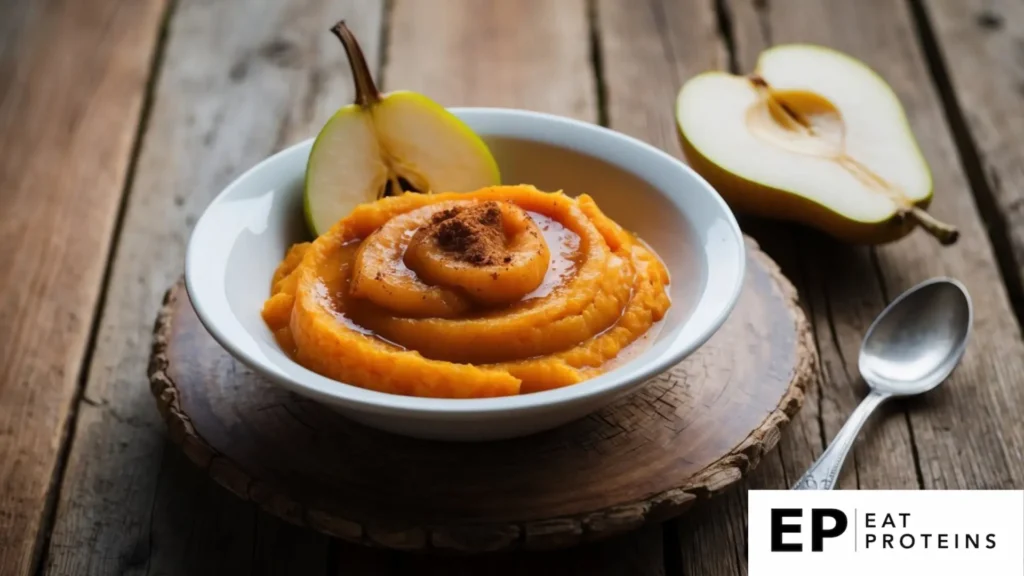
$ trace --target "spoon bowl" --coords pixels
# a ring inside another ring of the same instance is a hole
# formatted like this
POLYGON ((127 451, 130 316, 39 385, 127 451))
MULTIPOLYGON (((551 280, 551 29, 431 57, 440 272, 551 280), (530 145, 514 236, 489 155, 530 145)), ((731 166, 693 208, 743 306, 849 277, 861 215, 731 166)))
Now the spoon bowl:
POLYGON ((861 374, 871 390, 849 418, 823 453, 793 488, 800 490, 829 490, 835 486, 845 458, 862 426, 877 407, 892 397, 920 394, 936 387, 948 377, 964 353, 969 336, 973 315, 970 297, 962 284, 949 278, 935 278, 919 284, 900 295, 883 310, 869 328, 862 343, 859 364, 861 374))
POLYGON ((901 396, 923 393, 935 387, 948 377, 962 356, 967 343, 973 315, 971 302, 964 287, 957 281, 945 278, 937 278, 918 284, 890 303, 872 324, 864 338, 859 359, 859 371, 870 387, 879 392, 901 396))

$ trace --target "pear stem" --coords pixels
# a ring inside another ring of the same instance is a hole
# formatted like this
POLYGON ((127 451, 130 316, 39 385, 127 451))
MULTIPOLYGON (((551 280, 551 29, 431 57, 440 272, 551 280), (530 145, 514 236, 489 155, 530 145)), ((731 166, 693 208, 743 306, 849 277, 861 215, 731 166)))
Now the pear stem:
POLYGON ((342 20, 332 27, 331 31, 341 41, 348 57, 355 85, 356 96, 355 102, 363 107, 368 107, 380 102, 381 95, 375 84, 363 53, 354 35, 342 20))
POLYGON ((912 206, 907 210, 907 215, 913 219, 924 229, 940 241, 941 245, 950 245, 955 243, 959 237, 959 232, 954 226, 940 221, 918 206, 912 206))

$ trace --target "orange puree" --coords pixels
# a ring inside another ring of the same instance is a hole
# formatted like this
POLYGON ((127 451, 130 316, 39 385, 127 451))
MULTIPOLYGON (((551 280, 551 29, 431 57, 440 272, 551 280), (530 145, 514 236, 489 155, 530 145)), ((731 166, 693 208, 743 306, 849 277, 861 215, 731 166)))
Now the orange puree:
POLYGON ((597 374, 649 331, 669 309, 668 274, 660 260, 642 243, 601 212, 589 195, 571 198, 559 193, 546 193, 529 186, 496 186, 471 193, 407 194, 361 205, 313 242, 293 246, 275 274, 270 298, 264 304, 263 317, 281 345, 301 364, 330 378, 378 391, 415 396, 462 398, 498 396, 533 392, 574 384, 597 374))

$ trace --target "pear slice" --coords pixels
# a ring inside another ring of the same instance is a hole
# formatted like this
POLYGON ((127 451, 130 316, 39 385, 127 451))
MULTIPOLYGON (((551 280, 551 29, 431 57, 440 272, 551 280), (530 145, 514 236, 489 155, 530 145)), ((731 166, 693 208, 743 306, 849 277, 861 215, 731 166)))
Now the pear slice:
POLYGON ((928 165, 918 147, 899 100, 887 83, 862 62, 836 51, 812 45, 780 45, 761 53, 754 74, 743 76, 711 71, 692 78, 681 88, 676 101, 676 117, 684 153, 693 168, 710 182, 736 211, 803 223, 851 243, 877 244, 897 240, 919 224, 945 245, 957 241, 957 229, 936 220, 925 211, 933 195, 933 183, 928 165))
POLYGON ((330 30, 341 40, 347 53, 355 83, 356 93, 355 103, 339 109, 325 125, 314 142, 307 165, 304 198, 306 221, 312 233, 317 236, 351 212, 355 206, 387 196, 413 192, 423 193, 473 190, 501 183, 497 164, 484 142, 464 123, 437 103, 420 94, 404 91, 381 94, 376 87, 356 38, 342 20, 330 30))

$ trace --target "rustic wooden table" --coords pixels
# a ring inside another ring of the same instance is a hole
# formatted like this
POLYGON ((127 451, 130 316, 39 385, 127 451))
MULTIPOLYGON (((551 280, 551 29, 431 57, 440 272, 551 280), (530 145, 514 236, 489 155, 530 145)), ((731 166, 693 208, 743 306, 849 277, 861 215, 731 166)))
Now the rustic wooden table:
POLYGON ((928 277, 945 274, 964 281, 975 300, 975 333, 963 362, 946 387, 917 401, 894 404, 867 429, 842 475, 843 488, 1024 488, 1024 348, 1019 327, 1024 303, 1024 5, 1020 0, 590 0, 391 0, 35 0, 0 5, 0 404, 0 574, 218 574, 258 572, 292 574, 550 573, 731 575, 745 573, 745 504, 747 488, 786 488, 810 464, 865 392, 855 370, 857 349, 865 328, 890 297, 928 277), (247 167, 287 145, 312 136, 332 111, 352 98, 345 55, 326 28, 341 16, 357 31, 384 87, 420 90, 445 104, 524 107, 602 123, 679 154, 672 114, 673 99, 683 80, 709 67, 749 71, 759 51, 772 43, 805 41, 835 46, 867 61, 891 83, 901 98, 936 179, 935 214, 962 230, 960 243, 945 249, 921 232, 880 249, 851 248, 797 227, 743 222, 798 286, 814 328, 822 368, 796 421, 746 481, 675 522, 573 550, 473 559, 448 559, 380 552, 336 541, 277 520, 215 485, 170 444, 146 384, 151 327, 164 291, 180 275, 188 231, 211 197, 247 167))

